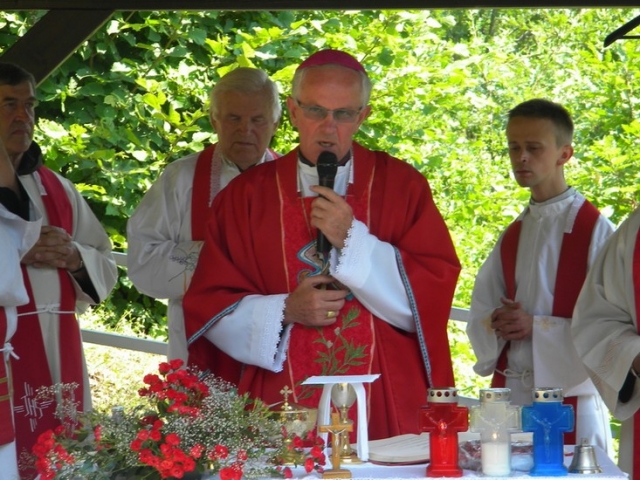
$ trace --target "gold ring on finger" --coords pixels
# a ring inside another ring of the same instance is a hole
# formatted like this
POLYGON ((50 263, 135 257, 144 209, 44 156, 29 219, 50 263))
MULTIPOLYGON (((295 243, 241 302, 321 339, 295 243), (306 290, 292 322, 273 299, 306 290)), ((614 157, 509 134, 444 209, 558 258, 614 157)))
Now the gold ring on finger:
POLYGON ((336 317, 337 313, 336 311, 330 310, 328 311, 327 312, 326 317, 329 319, 336 317))

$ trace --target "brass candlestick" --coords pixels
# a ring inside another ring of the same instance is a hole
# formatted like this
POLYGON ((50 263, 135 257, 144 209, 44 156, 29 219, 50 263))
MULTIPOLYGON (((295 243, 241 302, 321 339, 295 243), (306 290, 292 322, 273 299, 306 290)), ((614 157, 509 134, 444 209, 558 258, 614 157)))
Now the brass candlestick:
MULTIPOLYGON (((350 425, 353 430, 353 421, 349 419, 348 413, 350 409, 356 401, 356 393, 352 385, 348 383, 336 383, 331 390, 331 398, 332 402, 339 412, 339 420, 342 425, 350 425)), ((349 434, 345 433, 345 438, 341 445, 340 457, 342 463, 350 463, 355 464, 362 463, 352 448, 349 439, 349 434)))

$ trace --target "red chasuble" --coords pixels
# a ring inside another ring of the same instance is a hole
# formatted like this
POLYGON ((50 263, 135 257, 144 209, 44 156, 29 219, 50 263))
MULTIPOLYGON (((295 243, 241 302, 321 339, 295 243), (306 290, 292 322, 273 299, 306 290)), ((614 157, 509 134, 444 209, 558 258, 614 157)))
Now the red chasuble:
MULTIPOLYGON (((591 203, 585 200, 576 217, 571 232, 564 234, 557 268, 552 315, 571 319, 574 307, 587 273, 589 250, 593 232, 600 213, 591 203)), ((515 299, 517 287, 515 277, 517 253, 522 222, 518 220, 509 225, 503 237, 500 251, 507 299, 515 299)), ((507 357, 510 343, 507 341, 498 359, 491 386, 495 388, 505 386, 506 379, 500 372, 505 370, 508 364, 507 357)), ((576 444, 575 430, 565 434, 565 444, 576 444)), ((577 413, 577 397, 566 397, 563 403, 572 405, 577 413)))
MULTIPOLYGON (((222 171, 222 160, 219 156, 214 159, 214 154, 217 143, 208 147, 199 154, 196 164, 193 183, 191 211, 192 240, 204 240, 206 221, 211 214, 213 201, 221 189, 221 184, 220 179, 222 171)), ((273 159, 278 158, 279 154, 270 149, 266 149, 273 159)))
POLYGON ((199 154, 195 169, 192 192, 191 218, 192 232, 192 240, 204 241, 205 224, 210 212, 213 201, 220 189, 220 183, 221 163, 217 161, 214 165, 213 156, 216 145, 211 145, 199 154))
MULTIPOLYGON (((220 156, 214 156, 217 143, 208 147, 200 153, 196 162, 192 187, 191 216, 191 239, 195 241, 205 241, 206 224, 213 211, 213 201, 221 189, 222 160, 220 156)), ((206 361, 202 361, 201 365, 224 365, 235 364, 234 360, 222 351, 210 345, 213 349, 204 349, 200 354, 206 357, 206 361)), ((272 158, 276 158, 280 155, 268 148, 272 158)), ((203 371, 209 368, 204 366, 203 371)))
POLYGON ((238 385, 239 389, 272 404, 282 400, 281 390, 285 385, 294 390, 294 402, 317 407, 318 391, 302 388, 299 383, 310 375, 380 373, 381 377, 368 388, 369 433, 372 440, 407 433, 418 433, 418 410, 426 401, 427 387, 454 387, 454 381, 446 329, 453 295, 460 268, 447 228, 433 201, 428 184, 423 176, 409 165, 381 152, 372 152, 354 143, 354 184, 349 186, 346 199, 352 207, 356 218, 366 224, 373 235, 395 247, 401 276, 405 284, 416 326, 416 333, 404 332, 373 316, 354 298, 341 310, 338 322, 332 326, 318 329, 294 325, 283 371, 276 373, 253 366, 240 364, 218 350, 202 336, 215 322, 233 310, 241 299, 249 294, 270 295, 287 293, 294 290, 302 277, 316 272, 312 261, 316 233, 307 220, 310 200, 302 199, 297 190, 297 149, 276 161, 256 166, 236 179, 219 194, 214 203, 215 218, 207 224, 205 243, 190 287, 183 301, 189 347, 189 362, 238 385))

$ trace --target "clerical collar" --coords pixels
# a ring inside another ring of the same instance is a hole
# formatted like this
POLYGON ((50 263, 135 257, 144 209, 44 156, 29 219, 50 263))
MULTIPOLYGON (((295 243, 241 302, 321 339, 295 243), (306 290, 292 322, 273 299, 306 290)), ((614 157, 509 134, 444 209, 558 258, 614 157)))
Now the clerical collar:
POLYGON ((564 192, 550 199, 546 200, 542 202, 537 202, 530 198, 530 205, 543 206, 553 204, 561 201, 572 196, 576 193, 575 189, 572 187, 568 187, 564 192))
POLYGON ((24 175, 31 174, 43 165, 43 158, 41 150, 38 144, 34 141, 32 141, 27 151, 24 152, 20 160, 18 167, 16 168, 18 175, 24 175))
MULTIPOLYGON (((298 159, 304 164, 315 168, 316 165, 305 157, 301 152, 299 149, 298 154, 298 159)), ((345 156, 338 162, 338 166, 344 166, 352 157, 352 152, 350 149, 345 156)))

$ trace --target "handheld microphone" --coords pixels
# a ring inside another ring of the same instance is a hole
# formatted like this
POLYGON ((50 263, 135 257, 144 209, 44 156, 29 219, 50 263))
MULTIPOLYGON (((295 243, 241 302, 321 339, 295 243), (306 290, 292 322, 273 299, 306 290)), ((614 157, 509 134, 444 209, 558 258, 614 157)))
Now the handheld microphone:
MULTIPOLYGON (((322 151, 319 156, 316 165, 319 181, 319 185, 333 189, 338 166, 338 161, 337 157, 334 153, 327 151, 322 151)), ((322 232, 318 228, 317 237, 317 243, 316 247, 317 253, 326 256, 331 248, 331 244, 322 232)))

